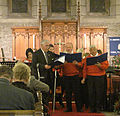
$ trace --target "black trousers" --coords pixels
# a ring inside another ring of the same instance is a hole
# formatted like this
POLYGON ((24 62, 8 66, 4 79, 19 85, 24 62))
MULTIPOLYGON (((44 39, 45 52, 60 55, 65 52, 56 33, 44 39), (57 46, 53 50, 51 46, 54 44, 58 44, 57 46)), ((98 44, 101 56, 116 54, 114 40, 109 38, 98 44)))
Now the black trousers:
POLYGON ((75 100, 76 106, 78 113, 80 111, 82 106, 81 105, 80 98, 81 100, 80 95, 80 77, 77 76, 79 75, 74 75, 76 76, 64 76, 64 84, 65 90, 66 100, 67 106, 67 110, 72 111, 72 93, 74 93, 75 100))
MULTIPOLYGON (((81 94, 81 100, 82 102, 81 101, 83 107, 85 105, 86 110, 89 106, 88 94, 88 90, 87 79, 85 81, 85 84, 81 84, 81 82, 80 80, 81 88, 80 92, 81 94)), ((82 81, 83 78, 81 78, 82 81)))
POLYGON ((89 97, 90 109, 93 111, 100 109, 100 108, 102 104, 103 97, 104 93, 104 76, 87 76, 88 78, 88 91, 89 97))

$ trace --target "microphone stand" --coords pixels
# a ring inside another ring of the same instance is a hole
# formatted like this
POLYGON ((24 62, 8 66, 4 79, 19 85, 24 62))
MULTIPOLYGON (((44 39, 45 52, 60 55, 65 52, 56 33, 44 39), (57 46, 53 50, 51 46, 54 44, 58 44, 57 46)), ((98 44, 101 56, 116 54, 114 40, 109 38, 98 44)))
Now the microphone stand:
POLYGON ((56 90, 56 82, 57 74, 57 70, 55 68, 55 75, 54 84, 54 88, 53 101, 53 113, 55 110, 55 102, 56 90))

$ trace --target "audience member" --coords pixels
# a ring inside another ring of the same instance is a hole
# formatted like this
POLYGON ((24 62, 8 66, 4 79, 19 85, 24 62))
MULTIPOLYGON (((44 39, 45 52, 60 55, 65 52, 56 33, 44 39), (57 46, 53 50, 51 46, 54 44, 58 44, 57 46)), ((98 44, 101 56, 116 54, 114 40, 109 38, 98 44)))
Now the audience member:
POLYGON ((35 91, 48 92, 49 92, 49 86, 43 82, 38 80, 32 75, 30 79, 30 85, 28 85, 30 88, 35 90, 35 91))
POLYGON ((31 75, 30 76, 31 71, 30 67, 27 65, 23 63, 17 63, 13 68, 13 78, 14 82, 12 84, 17 87, 23 89, 24 89, 30 92, 34 95, 35 101, 36 102, 38 102, 37 94, 36 91, 35 92, 32 88, 31 90, 27 85, 30 83, 30 79, 31 75))
POLYGON ((13 75, 12 69, 7 66, 4 65, 0 66, 0 110, 33 110, 34 108, 34 102, 35 104, 33 96, 30 92, 27 91, 16 87, 9 83, 13 82, 12 81, 13 75))

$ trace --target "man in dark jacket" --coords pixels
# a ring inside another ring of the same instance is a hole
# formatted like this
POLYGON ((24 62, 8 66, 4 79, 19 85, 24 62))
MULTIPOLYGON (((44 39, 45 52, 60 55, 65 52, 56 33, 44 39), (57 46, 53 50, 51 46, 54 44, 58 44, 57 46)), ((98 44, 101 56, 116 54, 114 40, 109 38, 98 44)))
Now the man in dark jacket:
MULTIPOLYGON (((49 60, 47 52, 49 47, 49 41, 47 40, 42 40, 40 44, 41 46, 41 48, 35 52, 33 53, 32 62, 32 76, 33 74, 36 78, 37 79, 45 83, 50 86, 50 70, 51 66, 49 64, 49 60)), ((49 100, 49 93, 42 93, 43 105, 44 103, 47 107, 48 106, 49 100)), ((45 109, 44 107, 44 112, 47 112, 45 109)))
POLYGON ((52 66, 48 65, 49 63, 49 59, 47 53, 49 45, 49 41, 47 40, 42 40, 40 44, 41 44, 41 48, 35 52, 33 53, 32 64, 32 75, 33 75, 39 80, 40 80, 45 83, 49 85, 50 81, 49 83, 49 70, 51 67, 52 66), (40 78, 43 77, 45 78, 40 78))
POLYGON ((12 77, 12 70, 7 66, 3 66, 5 65, 1 66, 0 67, 0 110, 34 110, 34 104, 35 102, 32 94, 29 92, 25 90, 18 88, 14 86, 10 83, 12 79, 13 75, 12 77))

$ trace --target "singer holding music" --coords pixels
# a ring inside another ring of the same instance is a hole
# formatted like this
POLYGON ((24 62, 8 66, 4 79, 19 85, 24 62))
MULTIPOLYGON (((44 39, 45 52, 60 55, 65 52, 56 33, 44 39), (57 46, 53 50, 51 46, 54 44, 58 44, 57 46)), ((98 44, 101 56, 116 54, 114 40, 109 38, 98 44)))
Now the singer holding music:
MULTIPOLYGON (((104 85, 105 71, 108 67, 109 65, 107 60, 106 60, 99 62, 98 63, 98 59, 96 60, 95 60, 97 56, 97 58, 101 55, 97 53, 97 48, 94 46, 90 46, 89 52, 90 50, 90 55, 86 57, 86 61, 84 62, 83 73, 83 78, 82 82, 84 83, 86 77, 88 80, 88 92, 89 96, 90 112, 92 113, 97 112, 95 113, 100 113, 101 107, 100 107, 102 103, 102 101, 103 95, 102 97, 104 90, 104 85), (92 58, 92 59, 94 58, 93 62, 88 63, 88 59, 89 59, 92 58), (91 63, 93 64, 90 64, 91 63)), ((100 60, 102 60, 101 58, 100 60)))
MULTIPOLYGON (((72 93, 74 93, 76 106, 77 112, 82 112, 82 105, 80 101, 81 97, 80 99, 80 83, 79 72, 80 74, 79 68, 80 68, 77 61, 75 60, 72 62, 71 63, 66 61, 64 64, 65 65, 62 65, 63 74, 64 80, 63 78, 65 88, 66 100, 67 106, 67 110, 66 108, 65 112, 72 112, 72 93)), ((66 48, 65 54, 66 53, 73 54, 73 44, 69 42, 68 43, 67 42, 65 46, 66 48)))
MULTIPOLYGON (((52 67, 51 66, 47 64, 49 64, 49 59, 47 55, 48 48, 50 43, 48 40, 43 40, 40 42, 41 48, 33 53, 32 64, 32 76, 33 74, 36 78, 37 79, 47 84, 48 85, 50 85, 50 76, 49 78, 50 74, 50 70, 48 70, 52 67)), ((43 101, 43 105, 44 103, 47 107, 48 106, 49 98, 49 93, 42 93, 43 99, 44 97, 43 101)), ((46 108, 45 110, 44 108, 44 112, 47 112, 46 108)))

